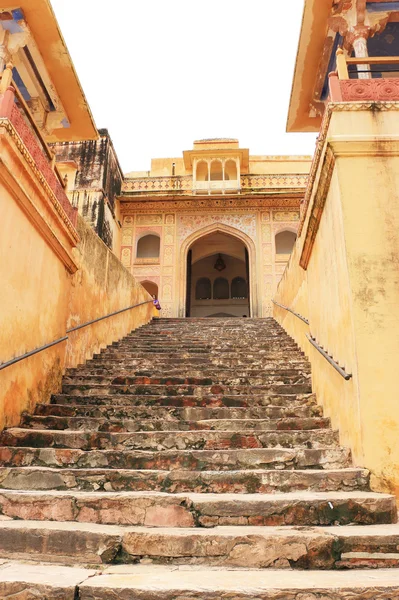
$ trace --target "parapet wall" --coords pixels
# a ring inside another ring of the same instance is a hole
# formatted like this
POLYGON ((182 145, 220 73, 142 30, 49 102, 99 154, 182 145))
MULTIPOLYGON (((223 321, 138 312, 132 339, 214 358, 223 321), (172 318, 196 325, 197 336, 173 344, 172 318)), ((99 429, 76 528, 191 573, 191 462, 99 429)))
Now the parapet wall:
POLYGON ((0 267, 2 284, 0 322, 0 365, 52 342, 59 343, 0 371, 0 428, 18 425, 22 411, 32 412, 37 404, 49 402, 52 394, 60 391, 62 376, 66 367, 75 366, 92 357, 94 353, 121 338, 132 330, 151 321, 154 306, 149 295, 83 220, 79 217, 76 231, 56 213, 45 190, 34 182, 28 166, 12 143, 11 137, 4 131, 0 170, 0 202, 2 217, 2 234, 0 238, 0 267), (146 304, 70 333, 69 329, 139 303, 146 304), (18 180, 13 176, 19 172, 18 180))
POLYGON ((353 105, 343 103, 329 106, 323 126, 302 216, 302 228, 294 250, 275 297, 275 301, 308 319, 309 325, 287 310, 275 305, 274 316, 301 347, 311 361, 313 389, 327 416, 331 417, 333 426, 340 429, 341 443, 351 448, 355 464, 371 470, 371 484, 374 489, 395 492, 399 497, 399 414, 397 408, 397 357, 399 353, 399 279, 398 275, 399 235, 399 103, 359 104, 353 105), (352 378, 345 380, 309 341, 306 335, 311 335, 352 378))

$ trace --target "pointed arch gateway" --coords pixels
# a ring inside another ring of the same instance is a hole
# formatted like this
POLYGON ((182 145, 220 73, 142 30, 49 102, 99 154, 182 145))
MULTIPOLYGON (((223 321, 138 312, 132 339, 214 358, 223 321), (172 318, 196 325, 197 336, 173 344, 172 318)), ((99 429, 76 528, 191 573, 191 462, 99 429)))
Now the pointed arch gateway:
POLYGON ((232 238, 233 240, 242 242, 245 249, 247 278, 248 282, 248 288, 249 314, 246 316, 259 317, 258 287, 255 275, 256 271, 256 253, 254 241, 245 233, 231 226, 220 223, 213 223, 194 232, 185 239, 180 246, 178 270, 179 276, 178 305, 178 312, 180 317, 187 317, 187 309, 190 310, 190 298, 187 293, 187 283, 191 286, 192 280, 191 268, 192 252, 192 248, 196 242, 213 234, 221 233, 232 238), (190 257, 190 265, 188 265, 188 257, 190 257))

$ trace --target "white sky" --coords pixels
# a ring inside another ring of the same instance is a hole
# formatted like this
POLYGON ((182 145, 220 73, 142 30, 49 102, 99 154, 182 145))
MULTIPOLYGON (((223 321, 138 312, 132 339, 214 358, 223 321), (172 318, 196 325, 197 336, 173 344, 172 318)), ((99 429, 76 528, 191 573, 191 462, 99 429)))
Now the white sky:
POLYGON ((241 147, 248 147, 251 154, 314 154, 315 134, 285 134, 285 127, 304 0, 287 0, 283 3, 266 0, 200 0, 112 0, 51 0, 98 128, 108 127, 124 172, 150 169, 151 157, 180 157, 183 150, 191 149, 193 140, 214 137, 238 137, 241 147))

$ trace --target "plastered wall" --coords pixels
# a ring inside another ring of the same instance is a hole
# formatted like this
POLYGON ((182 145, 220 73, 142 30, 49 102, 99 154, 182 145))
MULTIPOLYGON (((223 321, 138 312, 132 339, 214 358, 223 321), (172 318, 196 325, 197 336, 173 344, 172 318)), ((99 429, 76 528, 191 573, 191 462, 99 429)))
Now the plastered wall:
POLYGON ((326 414, 340 431, 341 442, 352 449, 355 464, 370 469, 372 489, 394 492, 399 497, 399 423, 397 375, 397 358, 399 354, 399 177, 399 156, 395 135, 398 113, 396 108, 388 105, 376 112, 365 106, 363 110, 347 108, 331 115, 324 152, 328 149, 333 166, 324 199, 320 195, 324 171, 332 167, 321 159, 303 229, 277 291, 275 300, 309 319, 309 326, 287 311, 275 306, 274 315, 310 358, 312 365, 313 389, 326 414), (346 382, 305 338, 309 332, 353 378, 346 382), (309 232, 314 231, 317 220, 318 227, 308 264, 304 269, 299 264, 309 232))
POLYGON ((129 306, 150 300, 150 296, 125 268, 80 216, 77 229, 81 240, 73 253, 78 269, 74 274, 70 273, 14 198, 0 182, 0 204, 2 215, 2 234, 0 238, 0 267, 2 283, 0 310, 0 362, 4 363, 18 356, 68 335, 68 340, 0 371, 0 428, 18 425, 22 411, 33 411, 37 403, 49 402, 51 394, 60 390, 64 369, 82 363, 107 345, 119 339, 135 328, 149 322, 153 313, 153 304, 149 303, 82 329, 74 333, 65 334, 68 329, 129 306))

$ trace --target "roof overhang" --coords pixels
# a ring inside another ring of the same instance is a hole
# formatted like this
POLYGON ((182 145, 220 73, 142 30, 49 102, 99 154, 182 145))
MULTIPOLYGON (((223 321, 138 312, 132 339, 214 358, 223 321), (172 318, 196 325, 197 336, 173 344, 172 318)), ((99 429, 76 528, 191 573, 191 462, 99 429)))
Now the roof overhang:
POLYGON ((43 60, 49 76, 63 105, 69 121, 69 127, 54 130, 48 141, 73 141, 98 139, 97 129, 91 112, 55 16, 49 0, 17 0, 10 2, 10 0, 0 0, 0 11, 22 9, 24 17, 43 60))
POLYGON ((328 28, 328 22, 332 7, 332 0, 305 0, 301 31, 295 67, 287 124, 287 132, 294 132, 306 131, 308 132, 319 131, 321 124, 322 114, 325 103, 314 101, 314 91, 318 84, 318 75, 320 71, 320 64, 323 59, 324 49, 328 28))

